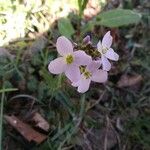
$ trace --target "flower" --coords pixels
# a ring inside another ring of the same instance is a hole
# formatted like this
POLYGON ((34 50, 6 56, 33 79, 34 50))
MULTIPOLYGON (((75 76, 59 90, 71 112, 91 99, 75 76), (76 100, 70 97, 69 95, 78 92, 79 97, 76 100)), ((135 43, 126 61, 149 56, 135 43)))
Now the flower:
POLYGON ((91 39, 89 35, 88 35, 83 39, 83 43, 86 44, 91 44, 91 39))
POLYGON ((106 81, 108 77, 108 75, 107 71, 100 69, 99 70, 100 65, 101 65, 99 61, 92 61, 91 63, 86 66, 86 68, 81 69, 82 71, 80 72, 82 72, 80 76, 80 78, 77 82, 73 82, 72 85, 72 86, 77 87, 78 87, 77 91, 81 93, 82 93, 86 92, 89 88, 91 81, 102 83, 106 81))
POLYGON ((98 42, 97 47, 97 48, 101 55, 102 66, 103 70, 109 71, 111 69, 111 65, 109 61, 108 60, 108 59, 116 61, 118 61, 119 57, 119 55, 115 52, 114 51, 111 47, 112 43, 112 36, 110 35, 110 31, 108 31, 104 36, 101 43, 101 41, 98 42))
POLYGON ((89 64, 92 60, 91 56, 87 55, 85 52, 80 50, 73 52, 73 46, 72 44, 66 37, 62 36, 58 38, 57 41, 56 45, 58 53, 62 56, 61 57, 54 59, 56 60, 51 61, 49 65, 48 66, 49 71, 54 74, 60 74, 64 72, 67 77, 73 82, 77 81, 79 79, 80 75, 80 71, 79 66, 81 65, 85 65, 89 64))

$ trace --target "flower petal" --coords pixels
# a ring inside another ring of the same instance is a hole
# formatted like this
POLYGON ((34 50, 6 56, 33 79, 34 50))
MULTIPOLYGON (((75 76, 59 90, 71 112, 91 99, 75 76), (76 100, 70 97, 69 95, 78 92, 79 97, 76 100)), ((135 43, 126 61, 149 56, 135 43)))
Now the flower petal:
POLYGON ((104 55, 111 60, 118 61, 119 57, 119 55, 115 52, 114 51, 111 47, 104 55))
POLYGON ((78 83, 78 87, 77 91, 80 93, 86 93, 84 92, 88 91, 90 85, 91 79, 85 79, 81 78, 81 79, 78 83))
POLYGON ((73 82, 71 85, 74 87, 78 87, 78 85, 80 80, 76 82, 73 82))
POLYGON ((111 68, 111 64, 110 63, 106 57, 102 55, 101 60, 102 58, 102 66, 103 70, 109 71, 111 68))
POLYGON ((80 66, 81 65, 87 65, 92 62, 92 60, 91 56, 87 55, 84 51, 80 50, 77 51, 73 53, 74 55, 74 60, 75 58, 74 63, 80 66))
POLYGON ((95 72, 94 72, 91 79, 92 81, 102 83, 106 81, 108 77, 108 75, 107 71, 101 70, 103 69, 99 69, 95 72))
POLYGON ((59 58, 54 59, 56 60, 51 61, 49 65, 48 66, 49 71, 54 74, 58 74, 63 73, 66 69, 67 65, 65 64, 64 59, 63 57, 59 57, 59 58))
POLYGON ((102 48, 102 44, 100 40, 99 41, 97 45, 97 48, 100 53, 101 53, 103 46, 102 48))
POLYGON ((72 41, 69 41, 66 37, 62 36, 58 38, 57 41, 56 45, 58 53, 63 56, 69 53, 73 53, 73 46, 71 42, 72 41))
POLYGON ((87 67, 87 68, 91 73, 97 70, 101 65, 101 61, 99 60, 95 61, 92 61, 87 67))
POLYGON ((112 44, 112 36, 110 35, 110 31, 108 31, 104 36, 102 40, 102 45, 107 48, 111 48, 110 47, 112 44))
POLYGON ((80 70, 78 66, 71 65, 70 67, 69 65, 65 72, 65 75, 68 76, 66 77, 72 81, 70 82, 77 82, 80 78, 80 70))

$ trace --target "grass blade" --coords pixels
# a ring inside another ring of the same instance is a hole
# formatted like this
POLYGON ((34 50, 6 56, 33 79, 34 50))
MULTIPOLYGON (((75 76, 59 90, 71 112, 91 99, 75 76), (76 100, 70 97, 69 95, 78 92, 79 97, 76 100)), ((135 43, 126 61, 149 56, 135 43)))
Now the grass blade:
POLYGON ((9 88, 7 89, 2 89, 1 88, 0 93, 10 92, 13 91, 17 91, 19 89, 15 88, 9 88))
POLYGON ((0 109, 1 107, 0 112, 0 150, 2 150, 2 131, 3 117, 3 112, 4 100, 5 94, 4 90, 3 90, 1 98, 1 102, 0 109))

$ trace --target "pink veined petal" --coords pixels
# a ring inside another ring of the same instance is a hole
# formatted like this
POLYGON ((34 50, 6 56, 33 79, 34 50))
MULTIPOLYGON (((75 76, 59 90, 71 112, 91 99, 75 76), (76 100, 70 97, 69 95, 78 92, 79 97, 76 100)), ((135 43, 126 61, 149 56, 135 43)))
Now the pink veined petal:
POLYGON ((63 56, 70 53, 73 53, 73 46, 71 42, 72 41, 69 41, 66 37, 62 36, 58 38, 56 44, 57 50, 59 54, 63 56))
POLYGON ((86 93, 84 92, 88 91, 90 85, 91 79, 85 79, 81 78, 80 82, 78 83, 78 87, 77 91, 80 93, 86 93))
POLYGON ((111 60, 118 61, 119 57, 119 55, 115 52, 114 51, 111 47, 104 55, 109 59, 111 60))
POLYGON ((87 68, 91 73, 97 70, 101 65, 101 61, 99 60, 95 61, 92 61, 88 66, 87 64, 87 68))
POLYGON ((95 72, 94 72, 91 78, 92 81, 101 83, 105 82, 108 78, 108 74, 107 71, 101 70, 103 69, 99 69, 95 72))
POLYGON ((70 82, 77 82, 80 78, 80 71, 78 66, 70 65, 72 66, 67 66, 67 68, 65 72, 65 75, 68 76, 66 77, 72 81, 70 82))
POLYGON ((91 56, 87 55, 84 51, 80 50, 77 51, 73 53, 75 61, 74 59, 74 63, 80 66, 81 65, 87 65, 92 62, 92 60, 91 56))
POLYGON ((111 48, 110 47, 112 44, 112 36, 110 35, 110 31, 108 31, 104 36, 102 40, 102 45, 107 48, 111 48))
POLYGON ((64 61, 64 58, 63 57, 59 57, 59 58, 54 59, 56 60, 51 61, 49 65, 48 64, 48 69, 51 73, 55 74, 59 74, 64 72, 65 71, 67 66, 64 61))
POLYGON ((97 48, 99 52, 101 52, 103 47, 102 48, 102 44, 100 40, 99 41, 97 45, 97 48))
POLYGON ((71 85, 75 87, 78 87, 80 83, 80 81, 82 77, 82 75, 80 75, 80 79, 77 81, 72 83, 71 85))
POLYGON ((110 63, 106 57, 102 55, 101 60, 102 58, 102 66, 103 70, 109 71, 111 68, 111 64, 110 63))

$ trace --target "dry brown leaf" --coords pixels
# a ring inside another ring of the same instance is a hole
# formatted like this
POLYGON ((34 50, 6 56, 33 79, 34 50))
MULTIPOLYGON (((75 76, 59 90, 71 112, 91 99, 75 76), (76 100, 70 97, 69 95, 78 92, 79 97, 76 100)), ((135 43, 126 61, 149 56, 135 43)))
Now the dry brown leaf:
POLYGON ((38 144, 42 143, 47 137, 47 136, 36 131, 32 128, 31 127, 31 126, 25 123, 24 123, 16 117, 15 116, 11 116, 5 115, 4 117, 8 123, 18 131, 24 138, 30 142, 33 141, 37 143, 38 144))
POLYGON ((143 79, 141 75, 135 75, 129 76, 131 75, 122 75, 120 79, 117 84, 117 86, 121 88, 122 87, 130 87, 138 84, 142 84, 141 83, 143 79))
POLYGON ((36 112, 37 113, 34 113, 31 119, 31 120, 35 122, 37 124, 35 126, 40 128, 46 131, 48 131, 50 127, 48 123, 41 115, 42 114, 40 114, 36 112))

